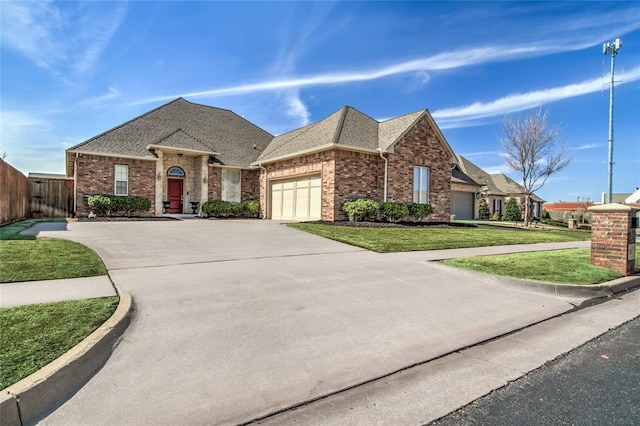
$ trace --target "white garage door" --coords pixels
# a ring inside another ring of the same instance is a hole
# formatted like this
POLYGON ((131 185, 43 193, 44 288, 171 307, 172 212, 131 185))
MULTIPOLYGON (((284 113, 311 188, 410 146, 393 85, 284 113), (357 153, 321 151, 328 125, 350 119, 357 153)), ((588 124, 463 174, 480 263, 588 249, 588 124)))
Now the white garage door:
POLYGON ((319 220, 321 217, 321 180, 320 176, 313 176, 300 179, 275 182, 271 184, 271 218, 278 220, 319 220))
POLYGON ((452 212, 455 216, 455 219, 461 220, 465 220, 474 219, 474 193, 464 192, 458 192, 452 191, 452 212))

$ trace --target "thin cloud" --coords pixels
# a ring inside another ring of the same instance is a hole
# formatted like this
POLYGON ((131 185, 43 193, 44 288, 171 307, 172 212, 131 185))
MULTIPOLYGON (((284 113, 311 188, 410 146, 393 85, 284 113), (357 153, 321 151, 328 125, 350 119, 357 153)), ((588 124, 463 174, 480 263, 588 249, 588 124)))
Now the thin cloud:
MULTIPOLYGON (((598 77, 583 82, 552 88, 511 95, 488 102, 477 102, 462 107, 446 108, 434 111, 432 115, 438 121, 438 125, 443 129, 461 127, 465 124, 469 124, 479 120, 525 110, 553 102, 600 91, 602 90, 602 78, 598 77)), ((623 84, 640 80, 640 66, 626 73, 624 81, 618 84, 623 84)))
POLYGON ((41 68, 48 70, 61 79, 70 82, 64 75, 82 75, 92 70, 125 17, 127 6, 124 2, 109 3, 105 5, 97 3, 85 3, 78 5, 67 3, 60 7, 50 1, 30 2, 14 2, 2 1, 1 32, 2 45, 22 55, 41 68))
POLYGON ((593 144, 585 144, 575 147, 571 148, 574 150, 585 150, 599 148, 606 146, 603 144, 597 144, 591 143, 593 144))
POLYGON ((465 157, 466 158, 471 158, 489 156, 496 156, 500 155, 500 151, 482 151, 480 152, 474 152, 461 154, 461 156, 465 157))
POLYGON ((240 95, 259 92, 274 91, 290 88, 298 88, 369 81, 402 74, 453 69, 492 62, 504 61, 567 50, 572 50, 574 47, 564 47, 560 45, 525 45, 521 46, 491 46, 440 53, 432 56, 398 63, 382 67, 348 72, 330 73, 301 77, 284 78, 208 90, 160 96, 134 102, 133 105, 164 101, 180 97, 187 97, 191 98, 221 96, 240 95))
POLYGON ((80 102, 80 104, 85 105, 89 105, 91 106, 98 105, 106 101, 114 99, 120 97, 120 92, 115 88, 109 87, 107 93, 103 95, 96 97, 80 102))

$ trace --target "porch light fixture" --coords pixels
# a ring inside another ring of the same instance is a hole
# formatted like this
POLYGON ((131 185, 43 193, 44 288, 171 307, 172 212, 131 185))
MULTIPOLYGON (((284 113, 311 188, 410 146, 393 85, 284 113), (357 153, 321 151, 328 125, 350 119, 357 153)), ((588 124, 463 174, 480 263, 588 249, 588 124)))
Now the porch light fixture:
POLYGON ((203 177, 203 183, 207 183, 207 177, 205 177, 207 176, 203 177))
POLYGON ((157 174, 157 179, 158 181, 162 180, 162 174, 163 173, 159 172, 157 174))
POLYGON ((180 158, 184 157, 183 156, 183 153, 180 152, 176 155, 180 158))

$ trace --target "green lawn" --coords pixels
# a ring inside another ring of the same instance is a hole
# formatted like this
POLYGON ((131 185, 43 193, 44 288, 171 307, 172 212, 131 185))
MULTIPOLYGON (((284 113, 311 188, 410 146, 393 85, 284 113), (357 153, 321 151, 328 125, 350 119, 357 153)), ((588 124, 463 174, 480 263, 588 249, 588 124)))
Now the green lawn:
MULTIPOLYGON (((496 275, 507 276, 548 282, 570 284, 596 284, 622 277, 622 275, 614 271, 604 268, 594 266, 590 264, 590 249, 586 248, 580 249, 573 249, 486 256, 482 256, 443 260, 442 263, 449 265, 496 275)), ((636 250, 636 265, 640 265, 640 254, 636 250)))
POLYGON ((119 297, 103 298, 23 306, 7 308, 0 308, 0 369, 0 389, 4 389, 36 371, 63 354, 81 341, 109 318, 118 306, 119 297))
POLYGON ((0 228, 0 283, 39 280, 72 278, 105 275, 106 269, 100 257, 91 249, 81 244, 75 242, 50 238, 36 238, 17 234, 38 222, 34 220, 28 220, 0 228))
POLYGON ((560 230, 535 230, 515 228, 499 228, 495 227, 487 228, 444 228, 438 227, 416 228, 372 228, 303 223, 293 223, 288 226, 334 240, 382 253, 387 252, 394 252, 445 249, 548 242, 580 241, 590 239, 590 233, 582 231, 560 230))

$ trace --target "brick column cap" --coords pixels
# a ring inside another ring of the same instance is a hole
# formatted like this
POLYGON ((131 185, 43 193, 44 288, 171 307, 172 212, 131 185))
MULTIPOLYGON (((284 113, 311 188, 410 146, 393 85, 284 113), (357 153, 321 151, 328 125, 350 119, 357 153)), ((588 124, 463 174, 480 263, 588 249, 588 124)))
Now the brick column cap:
POLYGON ((620 213, 629 212, 633 213, 639 211, 640 209, 627 205, 616 203, 611 203, 609 204, 595 205, 587 208, 588 211, 593 212, 603 212, 620 213))

